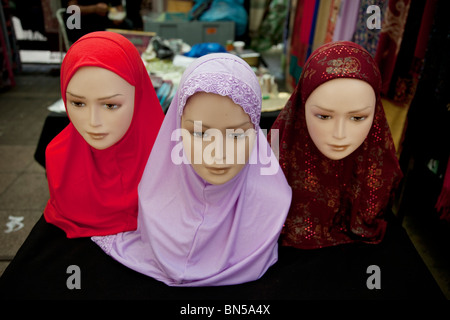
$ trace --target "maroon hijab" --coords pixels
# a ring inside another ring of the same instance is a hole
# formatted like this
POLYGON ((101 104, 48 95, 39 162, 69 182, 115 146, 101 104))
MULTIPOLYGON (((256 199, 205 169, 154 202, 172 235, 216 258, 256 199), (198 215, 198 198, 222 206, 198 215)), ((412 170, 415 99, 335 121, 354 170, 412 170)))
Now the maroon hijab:
POLYGON ((384 112, 380 96, 381 80, 378 68, 370 54, 356 43, 339 41, 325 44, 312 53, 306 63, 296 88, 289 101, 279 115, 272 128, 279 130, 280 144, 280 164, 293 191, 293 198, 282 236, 282 244, 304 249, 310 249, 360 241, 371 243, 379 243, 385 234, 386 224, 383 214, 402 175, 395 152, 395 148, 384 112), (370 84, 374 90, 377 98, 374 118, 371 130, 362 145, 346 158, 339 160, 331 160, 324 156, 313 143, 307 129, 305 117, 305 103, 309 95, 320 85, 335 78, 353 78, 363 80, 370 84))

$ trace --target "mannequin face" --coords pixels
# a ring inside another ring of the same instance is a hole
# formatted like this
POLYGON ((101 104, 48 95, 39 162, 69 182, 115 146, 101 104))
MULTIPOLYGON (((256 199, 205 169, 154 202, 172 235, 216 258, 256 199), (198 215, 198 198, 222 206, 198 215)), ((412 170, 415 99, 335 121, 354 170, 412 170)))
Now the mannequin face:
POLYGON ((89 145, 96 149, 101 150, 108 148, 116 143, 125 135, 132 121, 134 109, 134 101, 135 87, 116 74, 103 68, 95 67, 81 67, 73 76, 69 82, 66 91, 66 101, 68 116, 76 129, 89 145))
POLYGON ((344 158, 349 155, 361 145, 367 136, 372 125, 375 110, 376 98, 373 88, 369 84, 362 80, 346 78, 338 78, 326 82, 319 86, 311 93, 306 102, 305 107, 305 115, 308 131, 314 143, 321 153, 330 159, 335 160, 339 160, 344 158))
POLYGON ((210 93, 199 92, 189 98, 184 109, 181 121, 183 144, 186 155, 197 174, 211 184, 223 184, 230 180, 238 174, 248 161, 256 135, 253 125, 248 114, 228 97, 210 93))

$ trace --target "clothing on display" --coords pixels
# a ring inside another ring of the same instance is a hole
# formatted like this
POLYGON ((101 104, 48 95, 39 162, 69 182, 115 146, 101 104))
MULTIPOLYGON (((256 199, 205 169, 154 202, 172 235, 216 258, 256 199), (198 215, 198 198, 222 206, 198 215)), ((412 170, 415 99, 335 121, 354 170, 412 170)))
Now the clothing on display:
POLYGON ((67 100, 66 91, 70 80, 79 69, 85 67, 100 67, 115 73, 135 88, 134 112, 130 126, 120 141, 105 150, 98 150, 89 145, 83 137, 71 123, 51 141, 46 150, 46 166, 50 197, 44 212, 45 219, 64 230, 69 238, 111 234, 124 231, 135 230, 137 226, 138 203, 137 187, 164 116, 147 72, 138 52, 131 42, 121 35, 110 32, 95 32, 83 37, 70 48, 61 66, 61 94, 65 104, 67 100))
POLYGON ((383 218, 383 212, 388 208, 395 189, 402 175, 395 152, 395 148, 380 98, 380 74, 374 61, 368 52, 358 45, 351 42, 341 41, 325 44, 314 52, 305 64, 302 75, 294 92, 272 127, 280 130, 280 164, 293 190, 293 199, 282 237, 282 244, 307 249, 318 248, 340 244, 361 241, 371 243, 380 243, 385 232, 386 224, 383 218), (376 95, 376 103, 372 126, 368 135, 360 147, 341 160, 331 160, 322 154, 312 140, 306 124, 305 115, 305 103, 313 91, 321 85, 331 80, 342 78, 358 79, 369 83, 376 95))
POLYGON ((233 54, 208 54, 193 62, 184 73, 175 97, 172 101, 149 159, 139 187, 139 204, 138 229, 134 232, 127 232, 107 237, 94 237, 93 240, 115 259, 128 267, 172 286, 211 286, 237 284, 259 279, 277 260, 278 252, 277 241, 291 201, 291 190, 265 137, 259 127, 261 108, 261 96, 260 87, 254 72, 245 61, 233 54), (206 92, 228 97, 245 111, 256 132, 256 140, 249 160, 236 176, 224 184, 211 184, 198 175, 188 161, 173 162, 173 150, 177 150, 177 141, 173 141, 173 134, 179 127, 187 100, 194 98, 197 92, 206 92), (261 153, 269 156, 273 171, 262 174, 266 166, 260 161, 261 153))

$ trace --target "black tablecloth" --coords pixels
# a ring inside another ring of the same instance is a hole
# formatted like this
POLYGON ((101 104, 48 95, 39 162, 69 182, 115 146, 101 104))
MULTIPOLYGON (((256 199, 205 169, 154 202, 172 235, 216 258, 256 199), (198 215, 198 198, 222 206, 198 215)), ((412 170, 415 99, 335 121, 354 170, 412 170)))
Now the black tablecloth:
POLYGON ((106 255, 90 238, 67 239, 63 231, 47 222, 42 217, 37 223, 13 260, 9 265, 0 279, 0 299, 140 299, 181 301, 206 300, 211 301, 215 300, 226 301, 256 300, 265 301, 307 299, 444 299, 443 294, 411 242, 405 231, 395 219, 389 223, 387 233, 382 243, 377 245, 357 244, 343 245, 315 250, 301 250, 284 247, 279 248, 279 261, 259 280, 241 285, 217 287, 183 288, 171 287, 127 268, 106 255), (68 289, 67 280, 76 273, 67 268, 74 265, 79 268, 79 279, 80 288, 68 289), (368 289, 367 282, 372 283, 374 272, 367 268, 374 265, 379 268, 379 288, 368 289))
POLYGON ((57 135, 70 123, 69 119, 65 113, 50 112, 45 121, 41 132, 35 152, 34 157, 37 162, 45 168, 45 151, 47 146, 53 138, 57 135))

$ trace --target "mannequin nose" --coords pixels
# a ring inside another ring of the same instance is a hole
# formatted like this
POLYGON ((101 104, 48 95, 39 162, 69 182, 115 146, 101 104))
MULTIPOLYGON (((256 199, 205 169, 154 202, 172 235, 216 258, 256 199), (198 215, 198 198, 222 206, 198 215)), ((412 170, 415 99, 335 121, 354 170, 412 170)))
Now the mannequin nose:
POLYGON ((340 140, 346 138, 346 132, 345 123, 345 119, 340 119, 336 121, 333 132, 333 137, 340 140))
POLYGON ((92 127, 96 127, 101 125, 101 119, 100 110, 94 106, 91 106, 90 109, 90 122, 89 122, 92 127))
POLYGON ((214 142, 213 142, 215 145, 213 152, 214 161, 217 163, 218 162, 222 163, 225 158, 226 154, 226 141, 223 141, 225 140, 218 138, 217 140, 216 137, 214 142))

